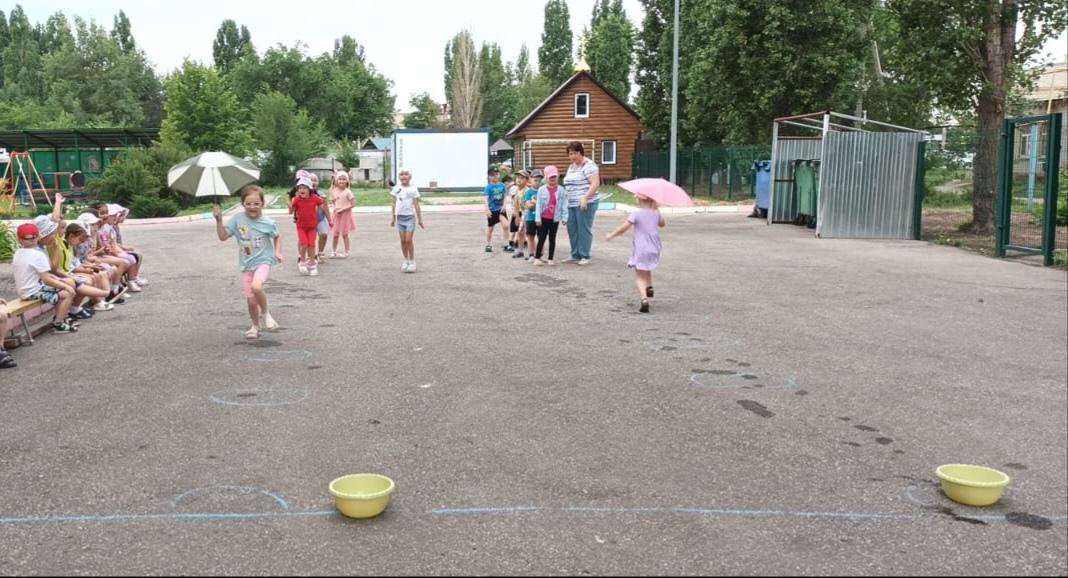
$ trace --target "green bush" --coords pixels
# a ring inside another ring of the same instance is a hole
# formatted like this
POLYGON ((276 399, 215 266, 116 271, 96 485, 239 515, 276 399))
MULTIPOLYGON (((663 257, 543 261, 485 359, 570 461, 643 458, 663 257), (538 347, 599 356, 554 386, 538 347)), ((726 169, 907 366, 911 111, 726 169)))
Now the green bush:
POLYGON ((171 167, 192 156, 193 152, 184 145, 166 142, 162 142, 143 149, 130 149, 124 152, 111 163, 101 176, 90 183, 89 188, 103 200, 120 204, 132 208, 134 197, 142 195, 150 195, 169 200, 181 207, 188 207, 198 204, 199 199, 172 191, 165 186, 167 173, 171 167))
POLYGON ((90 188, 103 200, 130 207, 135 196, 147 193, 158 193, 163 183, 157 172, 152 170, 148 153, 141 149, 131 149, 114 159, 102 175, 90 184, 90 188))
POLYGON ((1068 225, 1068 198, 1060 198, 1058 200, 1059 204, 1057 208, 1056 220, 1057 226, 1064 226, 1068 225))
POLYGON ((11 260, 17 248, 15 236, 6 222, 0 221, 0 262, 7 262, 11 260))
POLYGON ((179 213, 179 205, 174 200, 162 198, 151 193, 134 196, 129 206, 133 218, 173 217, 179 213))

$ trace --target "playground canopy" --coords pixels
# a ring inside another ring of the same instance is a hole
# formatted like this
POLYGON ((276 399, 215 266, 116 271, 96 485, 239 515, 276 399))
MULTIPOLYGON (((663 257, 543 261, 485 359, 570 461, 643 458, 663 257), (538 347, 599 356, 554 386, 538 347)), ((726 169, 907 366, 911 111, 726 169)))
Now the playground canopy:
MULTIPOLYGON (((50 191, 78 192, 85 183, 103 172, 115 157, 127 148, 148 146, 159 139, 159 128, 80 128, 76 129, 24 130, 0 130, 0 149, 6 149, 12 156, 20 155, 25 159, 20 166, 28 173, 19 192, 28 194, 30 190, 43 201, 50 191)), ((0 174, 4 174, 12 181, 0 188, 0 194, 12 193, 6 189, 13 184, 18 190, 18 175, 14 172, 8 174, 7 159, 1 159, 0 164, 0 174)))
POLYGON ((68 149, 104 149, 127 148, 133 146, 148 146, 154 141, 159 140, 159 128, 115 128, 102 129, 86 128, 80 129, 35 130, 0 130, 0 148, 5 148, 9 151, 21 151, 47 149, 57 150, 68 149))

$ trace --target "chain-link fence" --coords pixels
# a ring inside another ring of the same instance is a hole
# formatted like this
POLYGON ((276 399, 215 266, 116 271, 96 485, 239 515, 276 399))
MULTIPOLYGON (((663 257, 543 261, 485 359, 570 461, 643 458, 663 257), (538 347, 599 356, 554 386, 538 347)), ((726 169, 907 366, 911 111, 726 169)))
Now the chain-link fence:
MULTIPOLYGON (((755 173, 753 167, 753 162, 771 159, 771 145, 743 145, 679 150, 677 160, 677 184, 694 196, 711 200, 734 201, 752 199, 755 195, 755 173)), ((669 178, 670 160, 668 152, 636 152, 633 163, 634 178, 669 178)))

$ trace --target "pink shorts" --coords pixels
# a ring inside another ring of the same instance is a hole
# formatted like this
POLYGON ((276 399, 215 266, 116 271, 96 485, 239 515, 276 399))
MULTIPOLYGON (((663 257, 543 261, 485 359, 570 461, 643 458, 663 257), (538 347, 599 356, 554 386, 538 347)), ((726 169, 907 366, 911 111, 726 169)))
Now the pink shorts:
POLYGON ((253 271, 242 272, 242 277, 244 293, 247 298, 255 298, 252 286, 256 280, 262 284, 267 281, 270 271, 270 265, 264 264, 259 266, 253 271))

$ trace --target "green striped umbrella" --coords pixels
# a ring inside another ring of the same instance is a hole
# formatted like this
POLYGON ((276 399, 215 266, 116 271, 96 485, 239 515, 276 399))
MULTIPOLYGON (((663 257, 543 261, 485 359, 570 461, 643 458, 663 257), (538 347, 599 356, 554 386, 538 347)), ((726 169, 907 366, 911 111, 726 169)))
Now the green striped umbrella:
POLYGON ((198 197, 231 195, 245 185, 255 182, 259 179, 260 170, 250 162, 223 152, 205 152, 176 165, 168 171, 168 187, 176 191, 198 197))

